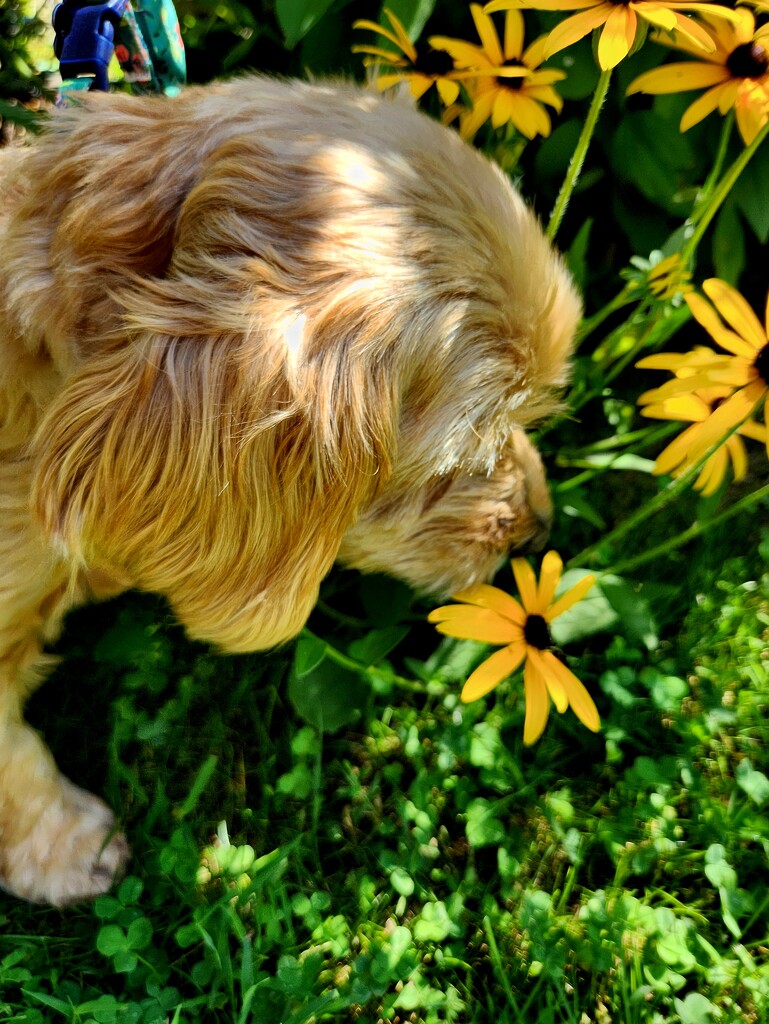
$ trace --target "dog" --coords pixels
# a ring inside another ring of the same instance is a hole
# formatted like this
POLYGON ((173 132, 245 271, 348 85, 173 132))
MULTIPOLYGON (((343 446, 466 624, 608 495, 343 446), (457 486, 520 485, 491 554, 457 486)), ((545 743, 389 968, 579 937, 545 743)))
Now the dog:
POLYGON ((283 81, 258 76, 184 91, 176 98, 91 94, 54 116, 47 132, 28 147, 0 154, 0 885, 20 898, 59 906, 105 892, 129 854, 106 804, 62 777, 41 738, 23 721, 23 701, 54 664, 45 647, 56 639, 68 608, 131 588, 163 594, 189 635, 231 653, 272 648, 298 634, 333 563, 392 574, 422 592, 446 595, 491 577, 508 552, 538 549, 547 535, 552 510, 540 457, 523 431, 555 410, 566 376, 581 305, 562 261, 551 249, 535 217, 501 171, 449 129, 404 104, 344 83, 283 81))

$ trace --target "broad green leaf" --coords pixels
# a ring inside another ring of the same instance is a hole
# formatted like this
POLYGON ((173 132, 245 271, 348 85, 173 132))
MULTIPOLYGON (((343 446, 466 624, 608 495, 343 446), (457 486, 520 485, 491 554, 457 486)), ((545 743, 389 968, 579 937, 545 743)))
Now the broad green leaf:
POLYGON ((769 778, 763 773, 754 769, 750 760, 746 758, 738 764, 735 775, 738 784, 741 788, 754 802, 758 807, 762 807, 769 802, 769 778))
POLYGON ((284 35, 286 49, 293 49, 300 40, 304 37, 332 6, 334 0, 276 0, 275 7, 277 18, 284 35))
POLYGON ((294 655, 294 671, 297 677, 301 678, 315 669, 326 657, 327 649, 326 642, 304 630, 296 645, 294 655))
POLYGON ((297 711, 306 722, 322 732, 333 732, 355 719, 368 702, 371 688, 360 674, 349 671, 327 658, 300 678, 295 673, 291 674, 288 687, 288 696, 297 711))
POLYGON ((405 638, 409 631, 409 626, 392 626, 387 628, 373 630, 363 637, 352 642, 349 647, 349 655, 366 667, 376 664, 389 654, 405 638))

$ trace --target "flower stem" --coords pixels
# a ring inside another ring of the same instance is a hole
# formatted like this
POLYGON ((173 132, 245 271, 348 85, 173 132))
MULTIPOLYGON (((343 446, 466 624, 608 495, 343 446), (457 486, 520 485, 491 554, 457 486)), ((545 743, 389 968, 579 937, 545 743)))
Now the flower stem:
POLYGON ((676 536, 637 556, 617 563, 604 571, 616 574, 630 570, 668 553, 686 544, 712 528, 727 521, 735 515, 764 499, 769 497, 769 485, 765 485, 736 502, 720 514, 704 522, 694 524, 676 536))
POLYGON ((558 195, 548 224, 546 233, 549 240, 553 240, 558 230, 579 177, 597 122, 602 107, 608 92, 611 76, 611 69, 602 71, 584 124, 576 147, 569 164, 565 178, 558 195))
POLYGON ((701 457, 686 468, 683 472, 645 504, 601 539, 581 551, 566 564, 568 568, 582 565, 590 561, 608 544, 613 545, 633 530, 645 523, 650 516, 668 504, 687 487, 708 460, 739 428, 742 422, 749 421, 763 403, 764 395, 743 420, 735 424, 703 453, 701 457))
POLYGON ((712 191, 707 201, 695 211, 695 215, 692 221, 693 231, 681 249, 681 258, 685 264, 690 262, 699 243, 714 217, 729 194, 732 188, 754 154, 769 133, 769 121, 760 131, 751 144, 745 147, 718 184, 712 191))

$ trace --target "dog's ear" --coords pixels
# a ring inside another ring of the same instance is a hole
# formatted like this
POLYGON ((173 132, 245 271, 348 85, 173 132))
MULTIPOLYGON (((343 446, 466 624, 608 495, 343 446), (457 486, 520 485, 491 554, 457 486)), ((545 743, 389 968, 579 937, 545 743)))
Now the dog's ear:
POLYGON ((395 410, 386 371, 374 375, 357 364, 352 345, 324 346, 309 358, 317 339, 303 317, 290 319, 260 305, 259 319, 241 306, 247 299, 225 302, 226 291, 199 281, 143 281, 126 320, 129 337, 118 339, 71 378, 46 415, 35 441, 36 474, 32 502, 46 530, 83 566, 116 570, 137 587, 165 595, 190 634, 233 651, 266 648, 296 635, 316 601, 319 583, 334 562, 342 535, 387 473, 395 410))

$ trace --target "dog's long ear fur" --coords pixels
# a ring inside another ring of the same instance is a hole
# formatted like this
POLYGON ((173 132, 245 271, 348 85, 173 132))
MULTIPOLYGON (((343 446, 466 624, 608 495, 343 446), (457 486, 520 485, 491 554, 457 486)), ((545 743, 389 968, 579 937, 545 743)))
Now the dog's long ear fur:
MULTIPOLYGON (((47 531, 84 567, 104 567, 136 587, 165 594, 190 634, 234 651, 267 648, 296 634, 316 600, 319 583, 334 561, 343 533, 388 474, 398 410, 390 347, 402 327, 372 314, 347 276, 331 281, 321 257, 306 266, 308 234, 328 231, 330 201, 321 176, 311 174, 299 156, 292 165, 281 132, 271 134, 271 153, 233 112, 234 92, 189 89, 179 101, 86 100, 86 115, 68 115, 71 123, 33 155, 28 173, 38 192, 58 172, 55 212, 48 218, 39 194, 28 194, 22 223, 33 226, 34 260, 18 239, 18 268, 33 267, 29 280, 17 268, 12 277, 45 328, 46 345, 66 382, 46 410, 36 438, 33 504, 47 531), (134 142, 128 182, 117 180, 112 211, 107 178, 128 133, 134 142), (65 296, 51 278, 61 268, 65 296), (308 209, 306 177, 314 183, 308 209), (190 134, 197 117, 199 137, 190 134)), ((245 99, 242 117, 261 107, 245 99)), ((265 82, 285 104, 284 90, 265 82)), ((332 236, 325 251, 340 247, 332 236)), ((340 216, 348 215, 341 195, 340 216)))
POLYGON ((355 381, 336 380, 333 391, 339 401, 357 387, 356 400, 328 418, 325 431, 318 425, 317 393, 334 402, 318 373, 293 382, 276 338, 229 334, 219 310, 202 310, 177 282, 172 300, 167 283, 157 285, 155 310, 143 309, 142 319, 162 316, 178 333, 139 332, 134 314, 133 341, 91 361, 74 377, 43 420, 37 440, 37 473, 32 500, 46 527, 82 565, 115 569, 137 587, 166 595, 190 634, 233 650, 252 650, 277 644, 298 632, 317 598, 319 582, 331 567, 343 534, 374 487, 388 457, 382 437, 391 427, 380 419, 388 407, 387 395, 368 393, 364 375, 355 381), (367 410, 376 408, 380 424, 368 423, 367 410))
POLYGON ((443 126, 352 87, 281 83, 255 78, 235 85, 187 90, 175 101, 93 97, 24 163, 29 184, 0 275, 21 347, 47 355, 57 375, 37 437, 33 502, 45 526, 82 565, 112 569, 138 587, 163 593, 192 634, 236 651, 266 648, 294 635, 306 619, 345 532, 388 478, 413 492, 438 474, 490 471, 514 430, 549 412, 562 379, 580 306, 532 215, 502 175, 443 126), (130 161, 121 181, 120 155, 130 161))

